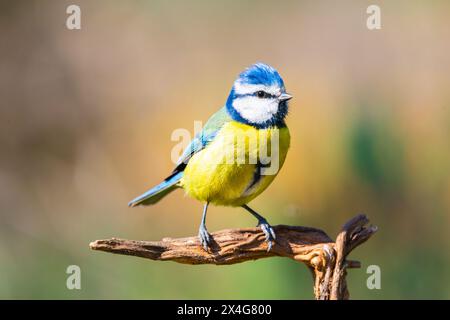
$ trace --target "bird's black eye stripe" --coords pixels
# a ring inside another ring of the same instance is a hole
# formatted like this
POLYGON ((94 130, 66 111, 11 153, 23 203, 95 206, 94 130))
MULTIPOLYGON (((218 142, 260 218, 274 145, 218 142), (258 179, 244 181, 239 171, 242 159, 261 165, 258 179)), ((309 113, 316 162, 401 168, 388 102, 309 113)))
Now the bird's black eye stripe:
POLYGON ((262 90, 258 91, 254 94, 259 98, 274 98, 275 96, 266 92, 262 90))

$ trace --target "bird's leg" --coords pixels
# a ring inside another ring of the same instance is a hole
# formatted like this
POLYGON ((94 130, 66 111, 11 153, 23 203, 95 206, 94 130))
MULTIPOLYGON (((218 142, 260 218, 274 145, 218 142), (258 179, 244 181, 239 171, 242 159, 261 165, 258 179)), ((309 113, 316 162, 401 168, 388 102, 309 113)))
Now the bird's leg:
POLYGON ((268 244, 268 250, 266 251, 270 251, 274 241, 275 243, 276 236, 274 231, 265 218, 260 215, 255 211, 248 206, 247 205, 243 205, 242 207, 252 214, 254 217, 258 219, 258 223, 257 226, 259 226, 262 230, 265 235, 266 239, 266 241, 268 244))
POLYGON ((200 242, 205 251, 208 251, 208 248, 211 244, 212 239, 206 228, 206 223, 205 225, 206 220, 206 216, 209 203, 206 203, 204 206, 202 218, 201 223, 199 229, 199 236, 200 242))

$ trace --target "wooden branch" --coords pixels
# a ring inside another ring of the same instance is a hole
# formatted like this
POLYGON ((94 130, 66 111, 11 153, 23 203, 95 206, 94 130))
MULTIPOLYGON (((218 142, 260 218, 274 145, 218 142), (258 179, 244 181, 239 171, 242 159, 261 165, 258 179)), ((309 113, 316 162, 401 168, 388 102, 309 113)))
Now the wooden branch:
POLYGON ((347 255, 358 246, 370 238, 376 231, 376 227, 368 226, 368 218, 364 215, 358 215, 344 225, 335 242, 324 232, 318 229, 307 227, 279 225, 273 227, 277 237, 271 251, 267 253, 267 245, 263 232, 258 228, 228 229, 212 233, 214 241, 209 252, 204 251, 200 244, 198 237, 178 238, 179 239, 165 238, 160 241, 143 241, 116 239, 96 240, 90 244, 90 249, 125 255, 128 255, 163 261, 173 261, 186 264, 209 264, 224 265, 277 256, 286 257, 305 264, 313 272, 315 298, 323 300, 333 299, 348 299, 349 295, 346 283, 346 268, 360 268, 360 263, 356 261, 346 260, 347 255))

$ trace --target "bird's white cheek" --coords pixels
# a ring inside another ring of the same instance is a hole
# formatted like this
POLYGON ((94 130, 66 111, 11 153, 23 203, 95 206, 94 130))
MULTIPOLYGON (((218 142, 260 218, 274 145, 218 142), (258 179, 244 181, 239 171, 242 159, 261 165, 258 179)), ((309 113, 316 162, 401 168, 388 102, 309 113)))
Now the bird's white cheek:
POLYGON ((278 109, 278 101, 275 99, 263 99, 251 96, 247 97, 238 98, 233 101, 233 107, 241 116, 243 118, 250 122, 255 123, 263 123, 270 119, 277 113, 278 109))

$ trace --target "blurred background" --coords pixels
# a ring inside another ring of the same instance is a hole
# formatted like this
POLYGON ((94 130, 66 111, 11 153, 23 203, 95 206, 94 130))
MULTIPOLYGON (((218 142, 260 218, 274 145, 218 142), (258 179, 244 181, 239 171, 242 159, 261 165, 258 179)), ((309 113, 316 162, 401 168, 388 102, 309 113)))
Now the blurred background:
MULTIPOLYGON (((171 151, 176 143, 170 139, 174 129, 185 128, 193 133, 195 121, 204 121, 223 105, 236 75, 246 67, 260 60, 276 67, 283 77, 288 91, 294 95, 287 121, 292 134, 291 149, 282 171, 268 190, 251 203, 272 223, 320 227, 334 238, 344 222, 363 211, 380 230, 370 241, 353 252, 350 258, 362 261, 362 268, 349 271, 348 281, 352 299, 389 299, 450 298, 450 5, 448 1, 206 1, 113 1, 1 0, 0 9, 0 298, 75 299, 205 299, 313 299, 312 282, 308 268, 284 258, 273 258, 229 266, 189 266, 90 251, 88 245, 92 240, 113 237, 153 240, 197 234, 202 205, 177 191, 153 207, 129 209, 126 202, 164 178, 172 170, 171 151), (371 31, 366 28, 366 8, 371 4, 381 5, 382 30, 371 31), (72 3, 81 6, 81 30, 66 29, 66 7, 72 3), (77 264, 81 269, 81 290, 66 289, 66 267, 77 264), (368 265, 381 267, 381 290, 369 290, 366 285, 368 265)), ((208 216, 208 230, 254 226, 256 220, 241 209, 213 207, 208 216)))

